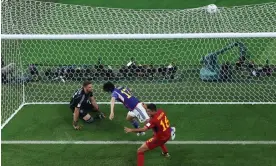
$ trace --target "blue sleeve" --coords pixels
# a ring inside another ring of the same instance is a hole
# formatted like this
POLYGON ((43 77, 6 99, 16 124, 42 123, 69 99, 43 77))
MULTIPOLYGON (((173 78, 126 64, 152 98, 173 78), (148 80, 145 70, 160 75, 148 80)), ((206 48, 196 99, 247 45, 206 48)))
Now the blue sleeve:
POLYGON ((118 95, 115 91, 112 93, 112 97, 115 97, 113 98, 118 99, 118 95))

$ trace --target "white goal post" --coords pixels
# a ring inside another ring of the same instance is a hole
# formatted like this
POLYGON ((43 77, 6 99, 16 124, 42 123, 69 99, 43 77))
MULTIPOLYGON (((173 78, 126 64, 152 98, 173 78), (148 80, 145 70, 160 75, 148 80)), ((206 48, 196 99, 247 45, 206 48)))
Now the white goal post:
POLYGON ((41 39, 39 40, 94 40, 108 40, 108 39, 112 40, 119 39, 117 40, 124 39, 132 39, 136 40, 141 39, 197 39, 218 38, 271 38, 275 38, 276 36, 276 32, 256 32, 254 33, 198 33, 176 34, 10 34, 6 35, 6 34, 1 35, 2 40, 3 39, 14 39, 21 40, 19 39, 30 40, 32 39, 35 40, 41 39))
POLYGON ((2 128, 26 104, 67 104, 74 91, 79 88, 83 80, 89 80, 93 81, 96 98, 100 103, 105 104, 109 102, 109 95, 104 93, 101 88, 104 82, 111 81, 118 85, 125 85, 131 87, 136 95, 143 101, 164 104, 276 104, 276 3, 267 3, 255 5, 240 6, 229 8, 220 7, 216 13, 207 13, 205 7, 193 9, 177 10, 144 10, 99 8, 26 0, 2 0, 1 51, 3 60, 1 92, 2 128))

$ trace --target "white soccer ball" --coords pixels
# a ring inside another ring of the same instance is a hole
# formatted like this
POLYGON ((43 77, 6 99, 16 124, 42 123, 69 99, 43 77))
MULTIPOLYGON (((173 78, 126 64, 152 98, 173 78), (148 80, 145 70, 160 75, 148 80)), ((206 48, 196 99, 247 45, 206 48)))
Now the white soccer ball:
POLYGON ((210 13, 216 13, 218 11, 218 7, 214 4, 211 4, 207 6, 207 12, 210 13))

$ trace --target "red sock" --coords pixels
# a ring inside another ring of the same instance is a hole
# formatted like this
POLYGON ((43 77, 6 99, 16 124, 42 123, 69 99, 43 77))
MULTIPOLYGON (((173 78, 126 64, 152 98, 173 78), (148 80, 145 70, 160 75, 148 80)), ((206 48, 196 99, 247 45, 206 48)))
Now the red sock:
POLYGON ((160 146, 161 148, 164 153, 168 153, 167 146, 166 148, 165 144, 164 144, 160 146))
POLYGON ((138 152, 137 155, 137 166, 144 166, 144 152, 138 152))

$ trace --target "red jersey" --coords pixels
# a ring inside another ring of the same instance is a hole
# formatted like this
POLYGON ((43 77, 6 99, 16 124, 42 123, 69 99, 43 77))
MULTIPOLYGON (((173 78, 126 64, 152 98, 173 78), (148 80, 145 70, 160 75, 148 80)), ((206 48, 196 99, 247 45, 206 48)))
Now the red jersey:
POLYGON ((163 110, 159 109, 156 113, 150 120, 146 125, 147 128, 152 128, 154 132, 154 136, 159 139, 161 140, 165 140, 171 137, 171 131, 169 121, 167 117, 165 112, 163 110))

